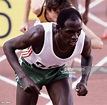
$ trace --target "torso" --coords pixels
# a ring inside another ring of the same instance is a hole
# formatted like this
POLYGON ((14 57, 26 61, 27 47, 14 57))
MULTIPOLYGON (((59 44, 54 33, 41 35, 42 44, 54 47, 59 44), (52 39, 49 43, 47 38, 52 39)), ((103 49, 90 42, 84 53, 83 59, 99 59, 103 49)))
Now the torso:
POLYGON ((55 29, 55 23, 52 28, 52 23, 48 22, 50 23, 41 23, 43 26, 45 31, 45 35, 41 44, 35 47, 35 46, 30 47, 30 51, 28 51, 32 53, 27 55, 30 55, 28 56, 24 55, 24 53, 22 53, 22 55, 25 59, 27 61, 32 64, 33 63, 37 65, 38 66, 36 63, 36 62, 40 62, 42 64, 46 66, 47 69, 49 66, 61 65, 60 66, 64 64, 65 64, 65 62, 71 59, 72 59, 79 54, 81 54, 81 52, 83 48, 84 42, 83 44, 84 40, 84 34, 82 39, 82 36, 77 43, 79 43, 75 46, 70 48, 66 51, 65 52, 61 52, 58 48, 55 42, 55 35, 58 34, 54 31, 57 31, 53 29, 55 29), (34 59, 32 62, 31 59, 34 59), (53 32, 52 34, 52 30, 54 30, 53 32))

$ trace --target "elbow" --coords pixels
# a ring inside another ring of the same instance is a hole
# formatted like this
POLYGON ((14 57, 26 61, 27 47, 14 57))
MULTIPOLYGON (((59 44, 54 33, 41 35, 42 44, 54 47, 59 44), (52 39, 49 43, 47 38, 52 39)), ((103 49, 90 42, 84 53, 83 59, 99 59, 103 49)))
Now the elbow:
POLYGON ((5 53, 8 47, 8 42, 5 42, 3 45, 3 49, 4 53, 5 53))
POLYGON ((12 43, 8 43, 10 42, 8 41, 4 43, 3 48, 4 53, 9 52, 9 50, 12 46, 12 43))
POLYGON ((5 50, 8 44, 7 43, 6 41, 3 45, 3 50, 5 50))
POLYGON ((99 43, 99 49, 102 49, 104 44, 103 43, 101 40, 99 43))
POLYGON ((97 40, 93 39, 95 40, 91 40, 91 44, 93 49, 102 49, 103 47, 103 41, 100 39, 95 39, 97 40))

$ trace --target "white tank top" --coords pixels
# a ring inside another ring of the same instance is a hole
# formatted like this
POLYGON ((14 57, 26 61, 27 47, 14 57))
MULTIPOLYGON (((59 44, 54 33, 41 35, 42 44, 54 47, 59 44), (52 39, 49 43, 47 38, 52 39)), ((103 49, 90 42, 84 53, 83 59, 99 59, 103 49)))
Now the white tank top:
POLYGON ((53 50, 53 44, 52 29, 52 23, 50 22, 48 23, 39 23, 44 27, 45 33, 44 44, 42 50, 41 49, 40 53, 36 54, 33 50, 32 47, 30 47, 24 50, 23 51, 21 55, 27 62, 31 64, 35 64, 36 66, 41 68, 43 69, 47 69, 56 67, 64 65, 68 60, 72 60, 75 57, 81 54, 81 53, 83 49, 84 44, 85 34, 82 30, 81 33, 79 37, 75 48, 71 56, 67 58, 61 59, 63 58, 58 58, 60 57, 56 56, 53 50))

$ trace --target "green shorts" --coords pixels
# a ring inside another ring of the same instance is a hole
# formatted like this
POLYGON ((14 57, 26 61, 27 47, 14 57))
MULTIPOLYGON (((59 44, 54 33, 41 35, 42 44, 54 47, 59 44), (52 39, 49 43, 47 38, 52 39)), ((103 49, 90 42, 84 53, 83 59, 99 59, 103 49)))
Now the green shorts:
MULTIPOLYGON (((61 66, 56 68, 48 69, 45 70, 37 67, 34 65, 30 64, 26 61, 25 60, 24 58, 20 58, 22 59, 22 63, 21 66, 22 66, 24 70, 35 83, 38 84, 39 88, 42 89, 42 86, 46 85, 54 81, 65 78, 69 78, 69 74, 66 74, 62 71, 64 71, 65 66, 61 66)), ((23 85, 19 79, 18 75, 16 73, 15 78, 16 76, 16 80, 19 86, 23 88, 23 85)))

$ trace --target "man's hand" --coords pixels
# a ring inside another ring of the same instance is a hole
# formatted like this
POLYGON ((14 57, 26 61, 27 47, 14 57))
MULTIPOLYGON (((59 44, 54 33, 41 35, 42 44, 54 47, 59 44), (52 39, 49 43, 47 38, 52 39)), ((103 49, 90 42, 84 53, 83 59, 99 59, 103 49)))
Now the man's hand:
POLYGON ((86 96, 86 95, 88 92, 87 87, 86 89, 86 84, 84 83, 79 82, 76 87, 76 91, 78 96, 86 96))
POLYGON ((28 23, 22 23, 24 24, 20 27, 20 31, 24 33, 29 29, 28 23))
POLYGON ((84 12, 83 16, 82 14, 84 24, 86 25, 88 21, 88 13, 84 12))
POLYGON ((34 81, 28 77, 27 76, 23 78, 22 77, 21 82, 22 82, 24 91, 29 92, 27 93, 32 93, 36 92, 38 94, 40 94, 39 90, 40 91, 36 83, 34 83, 34 81))

